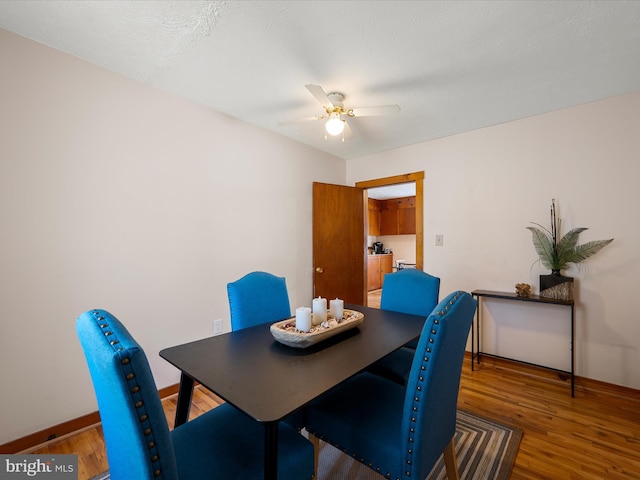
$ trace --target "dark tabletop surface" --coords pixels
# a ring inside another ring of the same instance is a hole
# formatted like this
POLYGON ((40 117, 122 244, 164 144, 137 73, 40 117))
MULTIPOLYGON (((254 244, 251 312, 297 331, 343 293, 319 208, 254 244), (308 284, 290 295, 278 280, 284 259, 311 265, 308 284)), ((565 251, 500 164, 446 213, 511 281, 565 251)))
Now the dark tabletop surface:
POLYGON ((269 323, 164 349, 160 352, 160 356, 204 386, 260 422, 279 421, 321 394, 375 362, 420 335, 426 317, 387 311, 355 305, 345 305, 345 308, 364 313, 364 322, 358 326, 305 349, 294 348, 278 343, 270 333, 269 323))

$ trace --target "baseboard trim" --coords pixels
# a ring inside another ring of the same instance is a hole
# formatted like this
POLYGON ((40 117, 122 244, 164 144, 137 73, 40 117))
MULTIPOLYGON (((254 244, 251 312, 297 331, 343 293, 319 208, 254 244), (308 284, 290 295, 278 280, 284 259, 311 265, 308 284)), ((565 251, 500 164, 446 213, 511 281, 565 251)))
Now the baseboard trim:
MULTIPOLYGON (((0 446, 0 454, 13 454, 26 451, 47 442, 58 439, 64 436, 92 426, 100 422, 99 412, 95 411, 90 413, 50 427, 6 443, 0 446)), ((159 390, 159 394, 162 399, 178 393, 178 384, 174 384, 159 390)))
MULTIPOLYGON (((489 365, 501 368, 507 368, 511 370, 517 370, 539 376, 543 376, 549 378, 558 377, 564 374, 563 380, 568 382, 571 378, 564 372, 560 372, 554 369, 521 362, 515 360, 487 355, 482 357, 481 364, 489 365)), ((591 390, 606 394, 636 398, 640 394, 640 390, 634 389, 633 388, 575 375, 574 379, 576 391, 580 390, 585 391, 591 390)), ((465 350, 465 360, 471 362, 471 352, 465 350)))

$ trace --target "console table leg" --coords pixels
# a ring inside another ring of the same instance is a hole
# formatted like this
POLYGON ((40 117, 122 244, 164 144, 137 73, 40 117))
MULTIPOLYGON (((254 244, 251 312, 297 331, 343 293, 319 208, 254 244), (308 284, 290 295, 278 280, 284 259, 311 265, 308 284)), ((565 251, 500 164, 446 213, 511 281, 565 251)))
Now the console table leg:
POLYGON ((472 322, 471 329, 471 344, 472 350, 471 363, 471 367, 472 373, 474 370, 475 348, 475 336, 474 334, 476 326, 475 327, 474 323, 477 323, 477 310, 476 313, 472 322))
POLYGON ((477 330, 476 347, 477 363, 479 366, 480 362, 480 348, 481 326, 481 304, 480 297, 477 297, 477 330))
POLYGON ((574 376, 575 370, 575 358, 574 347, 575 339, 574 341, 575 333, 574 308, 574 305, 572 303, 571 308, 571 395, 574 399, 575 387, 575 380, 574 376))

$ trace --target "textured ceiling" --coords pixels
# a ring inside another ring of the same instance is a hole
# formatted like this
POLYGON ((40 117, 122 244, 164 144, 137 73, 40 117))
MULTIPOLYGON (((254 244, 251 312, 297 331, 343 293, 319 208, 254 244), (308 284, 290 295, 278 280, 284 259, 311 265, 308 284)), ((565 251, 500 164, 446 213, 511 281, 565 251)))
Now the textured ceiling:
POLYGON ((4 0, 0 2, 0 27, 208 106, 216 110, 347 159, 472 130, 599 99, 640 90, 640 1, 335 1, 18 1, 4 0), (356 118, 348 121, 354 136, 343 143, 336 138, 324 139, 323 122, 317 120, 280 127, 279 122, 325 113, 313 96, 304 88, 305 84, 320 84, 326 92, 339 91, 345 95, 344 105, 351 107, 398 104, 402 112, 389 116, 356 118))

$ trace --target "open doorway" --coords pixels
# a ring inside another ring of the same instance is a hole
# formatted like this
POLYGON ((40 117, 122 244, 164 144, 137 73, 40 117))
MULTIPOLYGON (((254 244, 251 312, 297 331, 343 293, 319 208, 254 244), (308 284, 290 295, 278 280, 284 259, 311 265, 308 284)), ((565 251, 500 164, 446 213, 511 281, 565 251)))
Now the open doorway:
MULTIPOLYGON (((415 268, 422 270, 423 266, 424 239, 423 224, 424 217, 423 212, 423 188, 424 172, 413 172, 415 173, 406 174, 360 182, 356 182, 355 186, 376 193, 371 195, 382 198, 379 194, 386 195, 396 191, 398 195, 404 198, 410 197, 410 195, 399 195, 403 192, 411 192, 415 194, 415 199, 413 199, 414 218, 409 219, 415 222, 415 262, 409 262, 414 264, 415 268)), ((377 277, 378 273, 375 269, 378 263, 383 264, 385 260, 382 256, 380 259, 374 258, 370 258, 370 262, 366 262, 364 279, 377 277)), ((376 291, 369 295, 368 303, 372 306, 378 306, 374 304, 379 302, 381 290, 376 291)), ((365 225, 365 233, 369 237, 368 225, 365 225)), ((412 256, 410 252, 405 252, 403 256, 412 256)), ((383 273, 379 276, 383 279, 383 273)), ((379 286, 382 287, 382 281, 379 286)))

